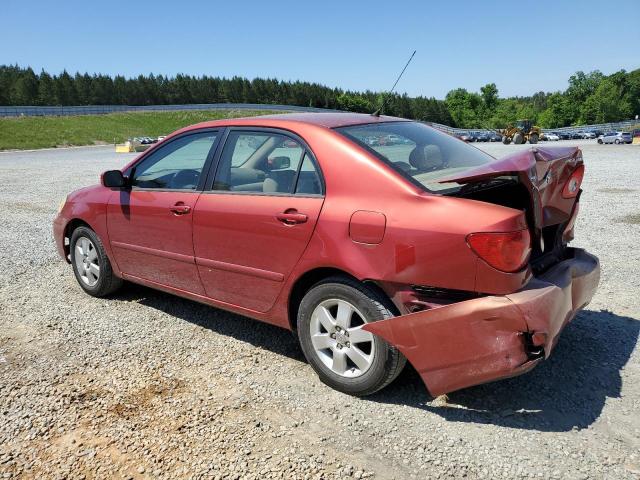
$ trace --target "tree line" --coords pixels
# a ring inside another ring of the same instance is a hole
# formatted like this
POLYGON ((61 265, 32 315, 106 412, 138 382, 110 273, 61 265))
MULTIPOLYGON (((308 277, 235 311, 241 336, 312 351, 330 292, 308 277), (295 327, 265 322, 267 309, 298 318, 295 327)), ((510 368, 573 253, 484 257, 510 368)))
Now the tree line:
POLYGON ((640 113, 640 69, 629 72, 622 70, 606 77, 599 70, 588 73, 578 72, 570 77, 566 91, 550 93, 542 91, 526 97, 500 98, 495 83, 482 86, 479 93, 460 88, 451 90, 443 100, 421 96, 415 97, 371 91, 359 92, 327 87, 317 83, 257 78, 251 80, 237 76, 226 78, 206 76, 177 75, 173 77, 152 74, 129 78, 120 75, 112 76, 100 74, 76 73, 72 75, 65 71, 56 75, 42 71, 37 75, 30 67, 22 68, 16 65, 0 65, 0 105, 146 105, 212 103, 249 103, 295 105, 370 113, 384 104, 384 114, 440 123, 461 128, 500 128, 521 118, 530 119, 542 127, 552 128, 573 125, 612 122, 631 118, 640 113))

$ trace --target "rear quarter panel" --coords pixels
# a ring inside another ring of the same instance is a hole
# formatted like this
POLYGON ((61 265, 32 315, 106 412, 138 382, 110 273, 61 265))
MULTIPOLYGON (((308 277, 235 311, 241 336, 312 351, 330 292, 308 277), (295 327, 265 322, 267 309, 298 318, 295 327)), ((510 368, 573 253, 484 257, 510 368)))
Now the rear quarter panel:
MULTIPOLYGON (((412 184, 395 171, 337 133, 326 130, 318 132, 311 128, 309 132, 299 132, 311 146, 321 166, 326 185, 326 198, 313 236, 305 252, 288 281, 284 292, 288 294, 294 282, 309 270, 326 267, 340 269, 361 280, 372 280, 378 283, 416 284, 471 291, 477 290, 477 263, 483 263, 483 280, 492 275, 498 279, 494 286, 486 285, 487 293, 509 293, 522 286, 528 278, 526 270, 517 274, 504 274, 488 266, 473 253, 466 243, 466 234, 477 231, 516 230, 527 227, 522 212, 504 207, 471 200, 428 194, 412 184), (386 218, 386 228, 382 242, 378 244, 358 243, 349 237, 349 221, 354 212, 359 210, 381 212, 386 218)), ((283 296, 279 306, 287 305, 283 296)))

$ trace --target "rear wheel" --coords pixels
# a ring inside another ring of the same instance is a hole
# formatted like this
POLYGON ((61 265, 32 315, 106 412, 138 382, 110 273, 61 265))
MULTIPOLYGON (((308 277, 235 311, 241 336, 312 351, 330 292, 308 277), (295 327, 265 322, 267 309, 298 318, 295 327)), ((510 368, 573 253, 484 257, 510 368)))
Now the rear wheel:
POLYGON ((365 324, 393 317, 392 306, 373 290, 358 282, 345 277, 332 277, 316 285, 307 292, 300 305, 297 322, 298 333, 302 350, 309 363, 316 372, 322 382, 335 389, 348 394, 362 396, 371 394, 381 389, 393 381, 402 370, 406 362, 405 358, 396 348, 389 345, 382 339, 362 329, 365 324))
POLYGON ((523 144, 524 142, 524 135, 521 133, 519 132, 513 135, 513 143, 516 144, 523 144))
POLYGON ((85 292, 96 297, 102 297, 110 294, 119 289, 123 282, 114 273, 101 241, 94 231, 87 227, 82 226, 74 230, 70 242, 70 255, 74 273, 78 282, 85 292))
POLYGON ((620 144, 620 140, 618 139, 617 139, 613 142, 616 144, 620 144))
POLYGON ((529 138, 530 145, 531 144, 537 144, 539 139, 539 135, 534 133, 529 138))

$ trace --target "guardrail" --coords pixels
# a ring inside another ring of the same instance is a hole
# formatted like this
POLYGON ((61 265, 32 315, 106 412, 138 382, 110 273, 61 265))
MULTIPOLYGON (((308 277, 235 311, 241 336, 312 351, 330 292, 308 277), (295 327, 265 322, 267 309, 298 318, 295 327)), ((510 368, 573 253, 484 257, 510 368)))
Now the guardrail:
POLYGON ((61 106, 0 106, 0 117, 35 116, 60 116, 105 114, 119 112, 152 111, 204 110, 236 109, 243 110, 266 110, 289 111, 316 112, 338 111, 328 109, 287 105, 257 104, 218 103, 214 104, 194 104, 172 105, 147 105, 141 106, 119 105, 61 106))

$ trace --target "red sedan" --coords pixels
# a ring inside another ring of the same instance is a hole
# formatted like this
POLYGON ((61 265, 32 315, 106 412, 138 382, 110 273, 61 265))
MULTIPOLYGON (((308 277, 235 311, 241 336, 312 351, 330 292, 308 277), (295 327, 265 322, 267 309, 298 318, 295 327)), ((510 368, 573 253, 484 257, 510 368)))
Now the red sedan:
POLYGON ((567 247, 573 236, 584 168, 580 149, 538 147, 498 160, 461 141, 415 121, 359 114, 323 113, 281 115, 207 122, 179 130, 145 152, 121 170, 104 172, 100 184, 71 193, 54 221, 54 233, 60 255, 71 264, 80 286, 92 296, 111 295, 125 279, 296 331, 307 360, 325 384, 354 395, 368 395, 391 383, 408 361, 417 369, 432 395, 523 373, 549 355, 563 327, 591 300, 600 278, 597 258, 580 249, 567 247), (389 145, 369 141, 381 137, 399 139, 389 145))

